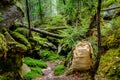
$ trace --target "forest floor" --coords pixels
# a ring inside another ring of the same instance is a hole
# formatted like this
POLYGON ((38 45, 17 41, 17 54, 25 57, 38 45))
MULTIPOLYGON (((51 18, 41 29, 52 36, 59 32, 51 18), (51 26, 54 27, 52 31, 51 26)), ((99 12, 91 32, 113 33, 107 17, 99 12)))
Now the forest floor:
POLYGON ((32 80, 86 80, 83 78, 78 77, 80 76, 74 75, 75 76, 71 75, 67 76, 65 75, 59 76, 55 76, 54 74, 54 70, 55 66, 60 65, 56 62, 46 62, 48 67, 45 69, 43 69, 43 74, 44 74, 41 79, 38 77, 37 77, 32 80))

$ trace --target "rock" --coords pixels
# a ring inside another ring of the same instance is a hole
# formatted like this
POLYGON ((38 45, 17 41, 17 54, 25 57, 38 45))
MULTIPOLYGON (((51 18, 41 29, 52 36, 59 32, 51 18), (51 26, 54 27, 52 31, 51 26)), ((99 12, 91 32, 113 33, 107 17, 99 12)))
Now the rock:
POLYGON ((30 66, 29 68, 28 65, 24 63, 23 64, 20 68, 19 71, 19 73, 22 78, 29 72, 31 72, 30 66))
POLYGON ((74 71, 86 71, 90 69, 92 67, 93 63, 92 64, 93 60, 92 59, 93 49, 90 43, 86 41, 82 41, 80 42, 73 48, 73 52, 71 60, 70 66, 68 70, 69 73, 69 70, 73 72, 74 71))
POLYGON ((5 28, 9 28, 13 25, 15 21, 20 20, 21 20, 23 16, 23 12, 22 11, 19 7, 15 6, 11 6, 7 8, 0 8, 0 30, 5 27, 5 28))

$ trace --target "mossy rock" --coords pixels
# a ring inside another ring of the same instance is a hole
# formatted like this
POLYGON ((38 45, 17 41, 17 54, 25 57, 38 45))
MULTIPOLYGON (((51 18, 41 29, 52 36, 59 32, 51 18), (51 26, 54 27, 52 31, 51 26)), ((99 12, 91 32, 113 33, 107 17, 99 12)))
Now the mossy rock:
POLYGON ((23 61, 23 57, 25 54, 27 50, 26 46, 24 46, 24 45, 17 42, 12 42, 8 43, 8 48, 7 57, 6 58, 8 59, 3 61, 3 67, 4 65, 3 70, 6 71, 17 71, 22 65, 23 61))
POLYGON ((55 67, 54 71, 54 75, 55 75, 59 76, 64 74, 66 67, 65 69, 64 65, 59 65, 55 67))
POLYGON ((1 4, 3 4, 5 6, 10 5, 14 5, 17 1, 21 1, 19 0, 1 0, 1 4))
POLYGON ((8 50, 7 43, 6 45, 6 40, 3 34, 0 33, 0 57, 4 55, 8 50))
POLYGON ((31 67, 35 67, 46 68, 47 66, 48 65, 44 62, 40 60, 29 58, 31 57, 25 57, 24 59, 24 63, 31 67))
POLYGON ((49 40, 45 39, 47 38, 42 38, 39 34, 34 32, 35 33, 32 33, 33 38, 37 43, 38 44, 42 45, 49 40))
POLYGON ((110 37, 106 36, 105 39, 107 40, 103 41, 102 45, 105 46, 107 46, 109 48, 115 48, 120 47, 119 43, 120 45, 120 34, 119 36, 120 32, 120 28, 119 28, 114 32, 115 33, 109 36, 110 37))
POLYGON ((102 74, 106 76, 104 77, 112 78, 108 80, 119 80, 120 79, 120 77, 118 73, 120 73, 119 70, 120 72, 119 68, 120 70, 120 64, 119 66, 120 60, 119 56, 120 58, 120 52, 119 54, 120 50, 119 48, 117 49, 113 49, 115 48, 109 50, 105 53, 106 54, 101 57, 100 65, 98 70, 98 74, 102 74), (119 79, 115 79, 115 78, 119 78, 119 79))
POLYGON ((109 68, 107 75, 109 79, 110 80, 120 80, 120 60, 116 62, 109 68))
POLYGON ((8 43, 9 49, 8 53, 9 52, 13 54, 14 53, 18 54, 18 52, 21 53, 25 53, 27 51, 27 47, 24 45, 17 42, 10 42, 8 43))
POLYGON ((24 28, 17 28, 15 31, 25 36, 27 36, 29 32, 28 29, 24 28))
POLYGON ((20 43, 26 45, 29 50, 31 47, 31 45, 27 38, 23 35, 17 32, 13 31, 14 32, 10 32, 10 33, 15 40, 20 43))

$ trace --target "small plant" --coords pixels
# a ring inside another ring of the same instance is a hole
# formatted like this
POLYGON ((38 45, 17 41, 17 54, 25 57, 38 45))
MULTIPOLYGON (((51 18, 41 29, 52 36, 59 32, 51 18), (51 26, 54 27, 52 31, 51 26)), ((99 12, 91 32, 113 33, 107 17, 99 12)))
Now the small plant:
POLYGON ((24 80, 31 80, 35 77, 39 75, 40 74, 38 74, 34 72, 30 72, 26 74, 24 78, 26 79, 24 80))
POLYGON ((64 65, 59 65, 57 66, 56 66, 54 70, 54 74, 58 76, 63 75, 65 71, 65 69, 64 65))
POLYGON ((24 64, 25 62, 28 66, 32 67, 36 67, 45 68, 47 67, 47 64, 44 62, 40 60, 29 58, 31 57, 25 57, 24 60, 24 64))
POLYGON ((40 75, 44 74, 43 73, 41 68, 35 68, 33 67, 31 68, 32 72, 38 73, 40 75))

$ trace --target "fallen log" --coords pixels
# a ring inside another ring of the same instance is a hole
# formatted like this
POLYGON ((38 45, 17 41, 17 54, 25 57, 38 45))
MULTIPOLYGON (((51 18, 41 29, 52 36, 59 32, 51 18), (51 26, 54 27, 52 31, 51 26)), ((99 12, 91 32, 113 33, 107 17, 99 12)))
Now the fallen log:
MULTIPOLYGON (((47 31, 36 28, 31 27, 30 29, 33 31, 40 33, 44 35, 53 37, 61 39, 61 38, 65 38, 64 37, 57 34, 52 33, 47 31)), ((29 29, 28 26, 21 24, 18 25, 21 27, 23 27, 29 29)))
POLYGON ((120 6, 116 6, 118 7, 115 7, 103 9, 100 11, 107 11, 116 9, 120 8, 120 6))

